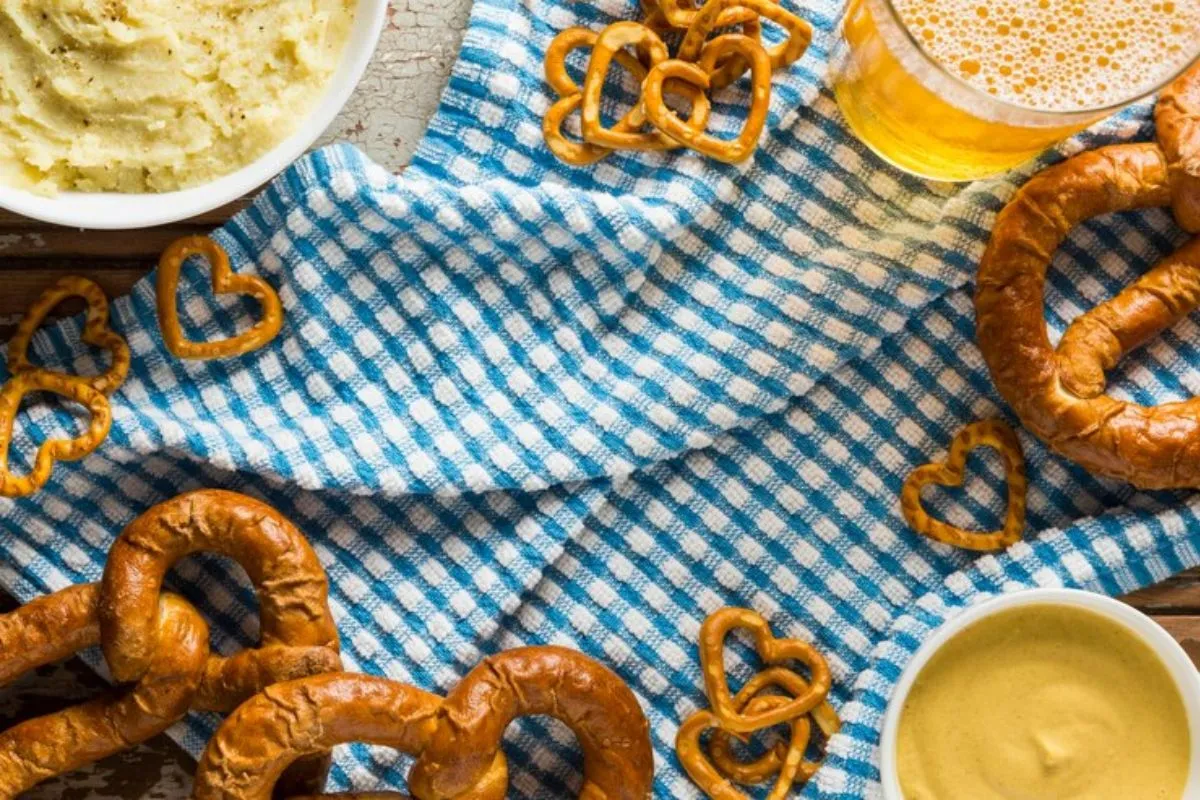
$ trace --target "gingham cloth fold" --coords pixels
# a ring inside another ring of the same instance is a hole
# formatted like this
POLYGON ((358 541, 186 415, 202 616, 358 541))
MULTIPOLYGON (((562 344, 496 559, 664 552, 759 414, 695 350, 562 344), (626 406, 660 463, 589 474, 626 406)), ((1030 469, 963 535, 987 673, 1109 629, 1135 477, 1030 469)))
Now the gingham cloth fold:
MULTIPOLYGON (((351 148, 333 147, 301 160, 218 234, 240 272, 261 274, 278 287, 287 312, 284 333, 270 347, 236 360, 192 364, 169 357, 159 339, 150 279, 114 305, 114 326, 130 339, 135 365, 115 400, 111 438, 84 462, 60 465, 47 489, 24 501, 0 501, 0 584, 24 599, 99 575, 109 543, 137 513, 186 489, 219 486, 263 496, 298 523, 328 568, 348 666, 444 692, 484 654, 525 643, 564 643, 604 659, 631 684, 652 721, 659 798, 698 797, 672 754, 678 722, 704 703, 695 644, 700 621, 715 607, 746 604, 767 614, 778 634, 808 638, 828 654, 836 680, 833 698, 846 724, 804 798, 877 797, 877 730, 891 686, 925 634, 948 615, 988 594, 1024 585, 1075 585, 1118 595, 1200 562, 1198 506, 1191 494, 1145 494, 1085 474, 1022 433, 1031 478, 1028 539, 1001 556, 973 557, 913 536, 899 515, 898 489, 912 467, 941 456, 963 423, 1003 414, 973 339, 970 281, 993 215, 1028 172, 958 188, 926 184, 883 167, 847 134, 822 79, 838 6, 825 0, 804 11, 819 33, 806 58, 775 78, 769 133, 751 163, 725 167, 688 154, 617 156, 584 171, 557 164, 540 143, 540 116, 551 100, 539 69, 545 46, 561 28, 634 16, 633 4, 479 0, 445 99, 411 169, 395 179, 351 148)), ((1089 222, 1062 248, 1048 286, 1048 322, 1054 330, 1130 281, 1182 239, 1165 211, 1089 222)), ((1123 363, 1113 391, 1150 403, 1197 393, 1196 327, 1187 320, 1123 363)), ((513 797, 571 797, 580 766, 565 728, 530 719, 513 734, 513 797)), ((203 558, 181 564, 174 582, 212 617, 219 648, 254 640, 253 596, 228 564, 203 558)), ((966 492, 942 493, 929 505, 951 521, 987 527, 1003 512, 1002 469, 988 456, 974 457, 966 492)), ((256 311, 228 299, 212 301, 203 270, 186 270, 180 314, 193 337, 228 335, 256 311)), ((364 746, 341 749, 333 779, 337 788, 401 787, 407 760, 364 746)), ((72 319, 38 334, 35 358, 82 371, 98 367, 72 319)), ((34 404, 21 416, 13 461, 27 459, 31 442, 76 424, 60 409, 34 404)), ((1142 106, 1063 150, 1151 133, 1142 106)), ((198 715, 174 731, 196 753, 216 720, 198 715)), ((743 647, 732 648, 730 671, 743 680, 755 665, 743 647)), ((736 91, 714 124, 736 128, 736 91)))

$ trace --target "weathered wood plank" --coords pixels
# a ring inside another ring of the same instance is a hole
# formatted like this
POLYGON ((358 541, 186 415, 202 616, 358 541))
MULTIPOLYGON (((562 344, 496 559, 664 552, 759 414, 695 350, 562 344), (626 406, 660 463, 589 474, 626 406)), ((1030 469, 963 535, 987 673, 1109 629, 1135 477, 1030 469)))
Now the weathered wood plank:
POLYGON ((1126 600, 1144 612, 1156 615, 1200 615, 1200 569, 1193 569, 1175 576, 1155 586, 1129 595, 1126 600))

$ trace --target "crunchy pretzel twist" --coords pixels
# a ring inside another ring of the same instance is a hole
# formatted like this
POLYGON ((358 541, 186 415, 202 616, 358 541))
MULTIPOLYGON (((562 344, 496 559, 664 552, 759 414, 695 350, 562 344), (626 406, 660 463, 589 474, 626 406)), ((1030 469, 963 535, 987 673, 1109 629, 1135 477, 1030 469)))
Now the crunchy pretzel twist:
POLYGON ((946 462, 925 464, 913 470, 906 479, 901 492, 901 510, 906 521, 917 533, 948 545, 976 551, 988 551, 1006 548, 1021 538, 1025 523, 1027 480, 1022 449, 1016 435, 1008 425, 999 420, 986 420, 968 424, 954 437, 946 462), (964 469, 968 453, 981 446, 991 447, 1000 454, 1005 464, 1008 499, 1008 508, 1002 530, 985 533, 965 530, 930 517, 921 503, 921 491, 928 484, 935 483, 945 486, 961 486, 965 478, 964 469))
POLYGON ((99 393, 109 396, 119 388, 127 376, 131 360, 130 350, 126 341, 109 327, 109 307, 107 297, 97 284, 83 277, 72 276, 61 279, 43 293, 20 321, 9 345, 8 358, 9 373, 14 375, 35 369, 30 361, 28 352, 32 338, 49 313, 63 301, 71 297, 79 297, 86 302, 86 316, 84 330, 81 338, 84 343, 107 350, 111 353, 111 365, 105 373, 91 377, 63 375, 73 381, 83 383, 99 393))
POLYGON ((283 325, 283 308, 276 291, 261 277, 233 274, 227 252, 210 237, 185 237, 170 245, 160 258, 156 285, 157 311, 164 344, 173 355, 181 359, 210 360, 240 356, 265 346, 277 336, 283 325), (177 302, 178 285, 183 264, 192 256, 203 256, 210 266, 212 287, 215 293, 248 295, 258 301, 262 308, 262 318, 247 331, 224 340, 211 342, 192 342, 185 337, 179 317, 177 302))
POLYGON ((1164 96, 1157 109, 1160 143, 1111 146, 1082 154, 1046 170, 1029 181, 997 218, 992 238, 980 264, 975 298, 979 344, 998 389, 1026 426, 1059 453, 1100 474, 1119 478, 1146 489, 1200 487, 1200 398, 1148 407, 1104 395, 1104 375, 1123 355, 1182 318, 1200 303, 1200 243, 1190 242, 1115 297, 1074 320, 1056 349, 1051 345, 1043 316, 1045 274, 1053 255, 1073 227, 1092 216, 1173 204, 1181 225, 1195 231, 1200 200, 1197 190, 1200 138, 1194 123, 1200 66, 1180 78, 1164 96))
POLYGON ((95 451, 108 435, 112 423, 111 407, 106 395, 91 387, 88 382, 67 375, 32 368, 16 373, 0 390, 0 497, 24 497, 34 493, 49 481, 56 461, 76 461, 95 451), (86 407, 90 414, 90 420, 86 431, 74 439, 53 439, 43 442, 38 448, 32 469, 23 477, 14 476, 9 469, 9 450, 13 435, 15 422, 24 398, 33 392, 49 392, 86 407))
POLYGON ((564 162, 578 166, 594 163, 616 150, 666 150, 686 146, 711 157, 731 162, 747 159, 756 147, 769 111, 772 69, 785 68, 802 56, 812 40, 812 25, 770 0, 707 0, 697 9, 687 0, 642 0, 644 22, 619 21, 597 34, 578 28, 567 29, 554 39, 546 53, 546 78, 560 98, 550 106, 543 120, 543 133, 550 150, 564 162), (718 138, 705 132, 712 108, 707 92, 723 88, 737 81, 748 69, 751 74, 751 105, 741 133, 732 140, 718 138), (604 86, 612 60, 616 60, 644 86, 639 102, 610 128, 601 122, 601 104, 604 86), (565 60, 571 50, 590 44, 592 49, 582 90, 567 74, 565 60), (788 32, 785 41, 766 50, 760 39, 763 18, 781 25, 788 32), (582 143, 567 139, 561 126, 577 108, 581 111, 582 143), (666 104, 666 91, 686 99, 691 108, 684 120, 666 104), (682 33, 678 54, 672 59, 662 37, 682 33), (728 32, 732 26, 741 26, 741 33, 728 32), (636 47, 637 56, 625 48, 636 47))
POLYGON ((328 605, 327 577, 309 543, 287 519, 261 501, 227 491, 205 490, 185 494, 154 507, 128 525, 111 548, 102 579, 103 599, 100 608, 103 653, 115 679, 123 681, 136 680, 144 674, 155 652, 155 627, 163 578, 176 561, 196 552, 213 552, 232 558, 245 569, 258 594, 262 646, 227 657, 213 655, 206 666, 205 689, 195 700, 194 707, 227 712, 271 683, 340 668, 337 632, 328 605))
MULTIPOLYGON (((185 715, 198 691, 208 656, 208 627, 197 611, 181 598, 166 593, 158 599, 157 622, 153 633, 156 647, 145 674, 137 684, 123 693, 113 693, 59 712, 25 721, 0 734, 0 798, 10 800, 38 783, 129 748, 164 731, 185 715)), ((98 608, 99 592, 95 584, 76 586, 42 598, 0 618, 0 686, 35 668, 61 659, 99 642, 98 608)))
POLYGON ((680 763, 695 783, 713 800, 746 800, 746 795, 733 784, 761 784, 776 778, 769 800, 784 800, 796 783, 804 784, 815 775, 821 764, 804 760, 814 722, 826 741, 840 729, 840 719, 826 700, 830 677, 823 658, 806 644, 793 640, 775 640, 765 619, 749 609, 725 608, 711 614, 702 627, 700 637, 701 666, 711 709, 701 709, 684 721, 677 734, 676 747, 680 763), (756 649, 767 667, 748 681, 731 699, 723 664, 724 639, 730 630, 743 626, 753 632, 756 649), (789 725, 789 736, 755 760, 741 763, 732 753, 732 738, 746 741, 748 735, 781 724, 789 725), (813 674, 811 682, 778 662, 798 658, 813 674), (700 738, 711 729, 709 753, 705 754, 700 738), (767 689, 780 689, 784 694, 764 694, 767 689))
POLYGON ((516 649, 488 658, 444 698, 382 678, 345 674, 318 676, 275 685, 239 708, 218 731, 201 760, 196 779, 195 800, 268 800, 277 777, 296 757, 355 740, 391 747, 418 757, 407 781, 417 800, 501 800, 507 794, 507 766, 500 745, 505 729, 515 718, 529 714, 550 714, 568 724, 579 739, 584 755, 584 784, 579 797, 595 800, 645 800, 650 797, 653 767, 648 723, 633 694, 617 676, 601 664, 577 652, 550 646, 516 649))

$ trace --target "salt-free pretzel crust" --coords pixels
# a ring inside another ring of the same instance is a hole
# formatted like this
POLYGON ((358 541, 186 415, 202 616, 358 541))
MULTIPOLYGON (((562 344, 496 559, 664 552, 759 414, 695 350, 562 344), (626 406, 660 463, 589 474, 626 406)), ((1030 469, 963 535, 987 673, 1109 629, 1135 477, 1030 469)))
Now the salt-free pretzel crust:
POLYGON ((228 256, 224 248, 211 238, 195 236, 182 238, 171 244, 161 256, 156 279, 156 306, 162 338, 169 352, 181 359, 206 360, 235 357, 257 350, 270 342, 279 334, 283 324, 283 309, 279 297, 269 283, 260 277, 233 273, 228 256), (249 296, 258 301, 262 310, 261 318, 249 329, 240 334, 220 341, 196 342, 188 340, 184 334, 178 311, 178 285, 183 265, 191 256, 202 256, 210 266, 212 288, 216 294, 239 294, 249 296))
POLYGON ((1200 397, 1148 407, 1105 395, 1103 371, 1115 364, 1118 358, 1193 310, 1199 299, 1200 246, 1187 245, 1113 299, 1084 314, 1071 325, 1057 349, 1050 342, 1044 318, 1044 282, 1051 259, 1070 231, 1081 221, 1104 214, 1173 205, 1184 227, 1194 228, 1196 160, 1200 152, 1194 114, 1200 68, 1195 66, 1169 89, 1156 110, 1161 144, 1125 144, 1086 152, 1041 172, 1027 183, 999 215, 979 269, 975 299, 979 345, 997 388, 1026 426, 1056 451, 1098 474, 1115 477, 1147 489, 1200 487, 1200 397))
POLYGON ((99 612, 104 656, 116 680, 137 680, 144 673, 155 651, 155 624, 163 578, 177 560, 196 552, 212 552, 230 557, 245 569, 256 590, 259 603, 261 647, 227 657, 212 655, 206 669, 205 691, 194 704, 199 708, 228 711, 272 682, 340 668, 338 634, 328 606, 328 579, 309 543, 290 521, 264 502, 239 494, 220 490, 203 490, 182 495, 152 508, 128 525, 112 546, 102 579, 103 599, 99 612))
POLYGON ((409 775, 409 788, 417 800, 453 800, 479 782, 499 753, 503 734, 513 720, 526 715, 551 715, 564 723, 575 733, 584 756, 583 784, 578 797, 588 800, 649 800, 652 788, 653 759, 648 722, 631 690, 618 676, 602 664, 573 650, 545 645, 510 650, 487 658, 450 691, 437 714, 437 728, 409 775))
POLYGON ((111 364, 105 373, 93 376, 78 376, 48 371, 85 384, 99 393, 109 396, 124 382, 131 364, 131 355, 127 341, 109 327, 109 304, 103 289, 91 280, 78 276, 68 276, 61 279, 41 294, 20 321, 9 345, 8 356, 9 374, 14 375, 35 369, 29 358, 29 346, 34 335, 54 308, 69 297, 80 297, 86 304, 85 323, 81 339, 84 343, 107 350, 111 356, 111 364))
MULTIPOLYGON (((140 682, 122 694, 111 693, 62 711, 25 721, 0 734, 0 800, 11 800, 38 783, 126 749, 161 733, 185 715, 201 683, 209 652, 207 623, 184 599, 164 593, 158 600, 154 638, 167 644, 156 649, 140 682)), ((32 602, 0 618, 0 686, 35 668, 59 660, 99 642, 98 606, 99 592, 96 584, 75 586, 32 602)))

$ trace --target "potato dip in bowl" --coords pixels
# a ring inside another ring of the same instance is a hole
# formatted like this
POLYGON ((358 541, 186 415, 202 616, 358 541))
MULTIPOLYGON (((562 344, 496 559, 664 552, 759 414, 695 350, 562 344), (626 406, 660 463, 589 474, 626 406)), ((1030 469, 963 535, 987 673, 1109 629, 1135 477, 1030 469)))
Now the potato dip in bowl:
POLYGON ((185 3, 156 0, 20 0, 0 5, 0 206, 44 220, 83 227, 140 227, 178 219, 220 206, 266 181, 312 144, 341 108, 363 72, 381 30, 387 0, 195 0, 185 3))

